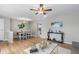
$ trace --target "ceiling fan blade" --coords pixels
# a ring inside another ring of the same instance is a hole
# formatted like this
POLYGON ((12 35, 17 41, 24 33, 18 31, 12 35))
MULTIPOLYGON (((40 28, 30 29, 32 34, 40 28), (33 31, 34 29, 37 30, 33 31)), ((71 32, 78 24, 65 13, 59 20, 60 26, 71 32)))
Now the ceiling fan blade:
POLYGON ((37 13, 39 12, 35 13, 35 15, 39 14, 37 13))
POLYGON ((34 11, 38 11, 35 9, 30 9, 30 10, 34 11))
POLYGON ((45 15, 46 15, 46 13, 42 13, 45 15))
POLYGON ((52 11, 52 9, 45 9, 47 10, 43 10, 46 11, 52 11))

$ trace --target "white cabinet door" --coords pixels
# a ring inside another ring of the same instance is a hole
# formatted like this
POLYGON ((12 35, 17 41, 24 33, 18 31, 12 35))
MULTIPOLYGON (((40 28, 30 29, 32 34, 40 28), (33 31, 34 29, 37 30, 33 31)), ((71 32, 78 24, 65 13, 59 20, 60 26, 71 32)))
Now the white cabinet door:
POLYGON ((0 40, 4 40, 4 19, 0 19, 0 40))

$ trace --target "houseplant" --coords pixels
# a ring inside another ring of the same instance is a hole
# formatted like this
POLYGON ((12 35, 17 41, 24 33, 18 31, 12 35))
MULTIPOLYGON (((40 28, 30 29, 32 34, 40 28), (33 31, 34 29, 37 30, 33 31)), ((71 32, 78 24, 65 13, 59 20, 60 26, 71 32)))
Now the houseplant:
POLYGON ((25 23, 20 23, 22 24, 18 24, 19 29, 21 29, 21 32, 25 26, 25 23))

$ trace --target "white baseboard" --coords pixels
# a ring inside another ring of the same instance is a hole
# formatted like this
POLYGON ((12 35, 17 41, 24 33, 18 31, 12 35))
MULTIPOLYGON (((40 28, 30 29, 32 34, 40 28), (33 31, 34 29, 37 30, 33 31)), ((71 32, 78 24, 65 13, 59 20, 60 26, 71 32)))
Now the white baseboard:
POLYGON ((4 40, 0 40, 3 41, 8 41, 6 39, 2 39, 4 40))
POLYGON ((70 42, 65 42, 63 43, 72 44, 71 42, 70 42))
POLYGON ((13 41, 12 40, 4 39, 5 40, 1 40, 5 42, 6 40, 6 42, 13 43, 13 41))

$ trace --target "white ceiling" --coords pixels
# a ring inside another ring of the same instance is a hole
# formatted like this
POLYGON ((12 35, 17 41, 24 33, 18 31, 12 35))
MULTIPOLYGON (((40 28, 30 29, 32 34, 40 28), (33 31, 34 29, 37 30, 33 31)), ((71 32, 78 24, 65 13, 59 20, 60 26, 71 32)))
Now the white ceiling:
MULTIPOLYGON (((35 13, 29 10, 32 8, 36 8, 40 6, 37 4, 0 4, 0 16, 5 16, 18 17, 23 17, 34 18, 38 16, 36 15, 35 14, 35 13)), ((49 16, 54 15, 61 15, 75 13, 79 13, 79 5, 77 4, 63 4, 65 5, 61 4, 46 4, 48 5, 43 5, 49 8, 52 8, 54 10, 51 12, 47 12, 47 16, 48 16, 51 15, 49 16)))

